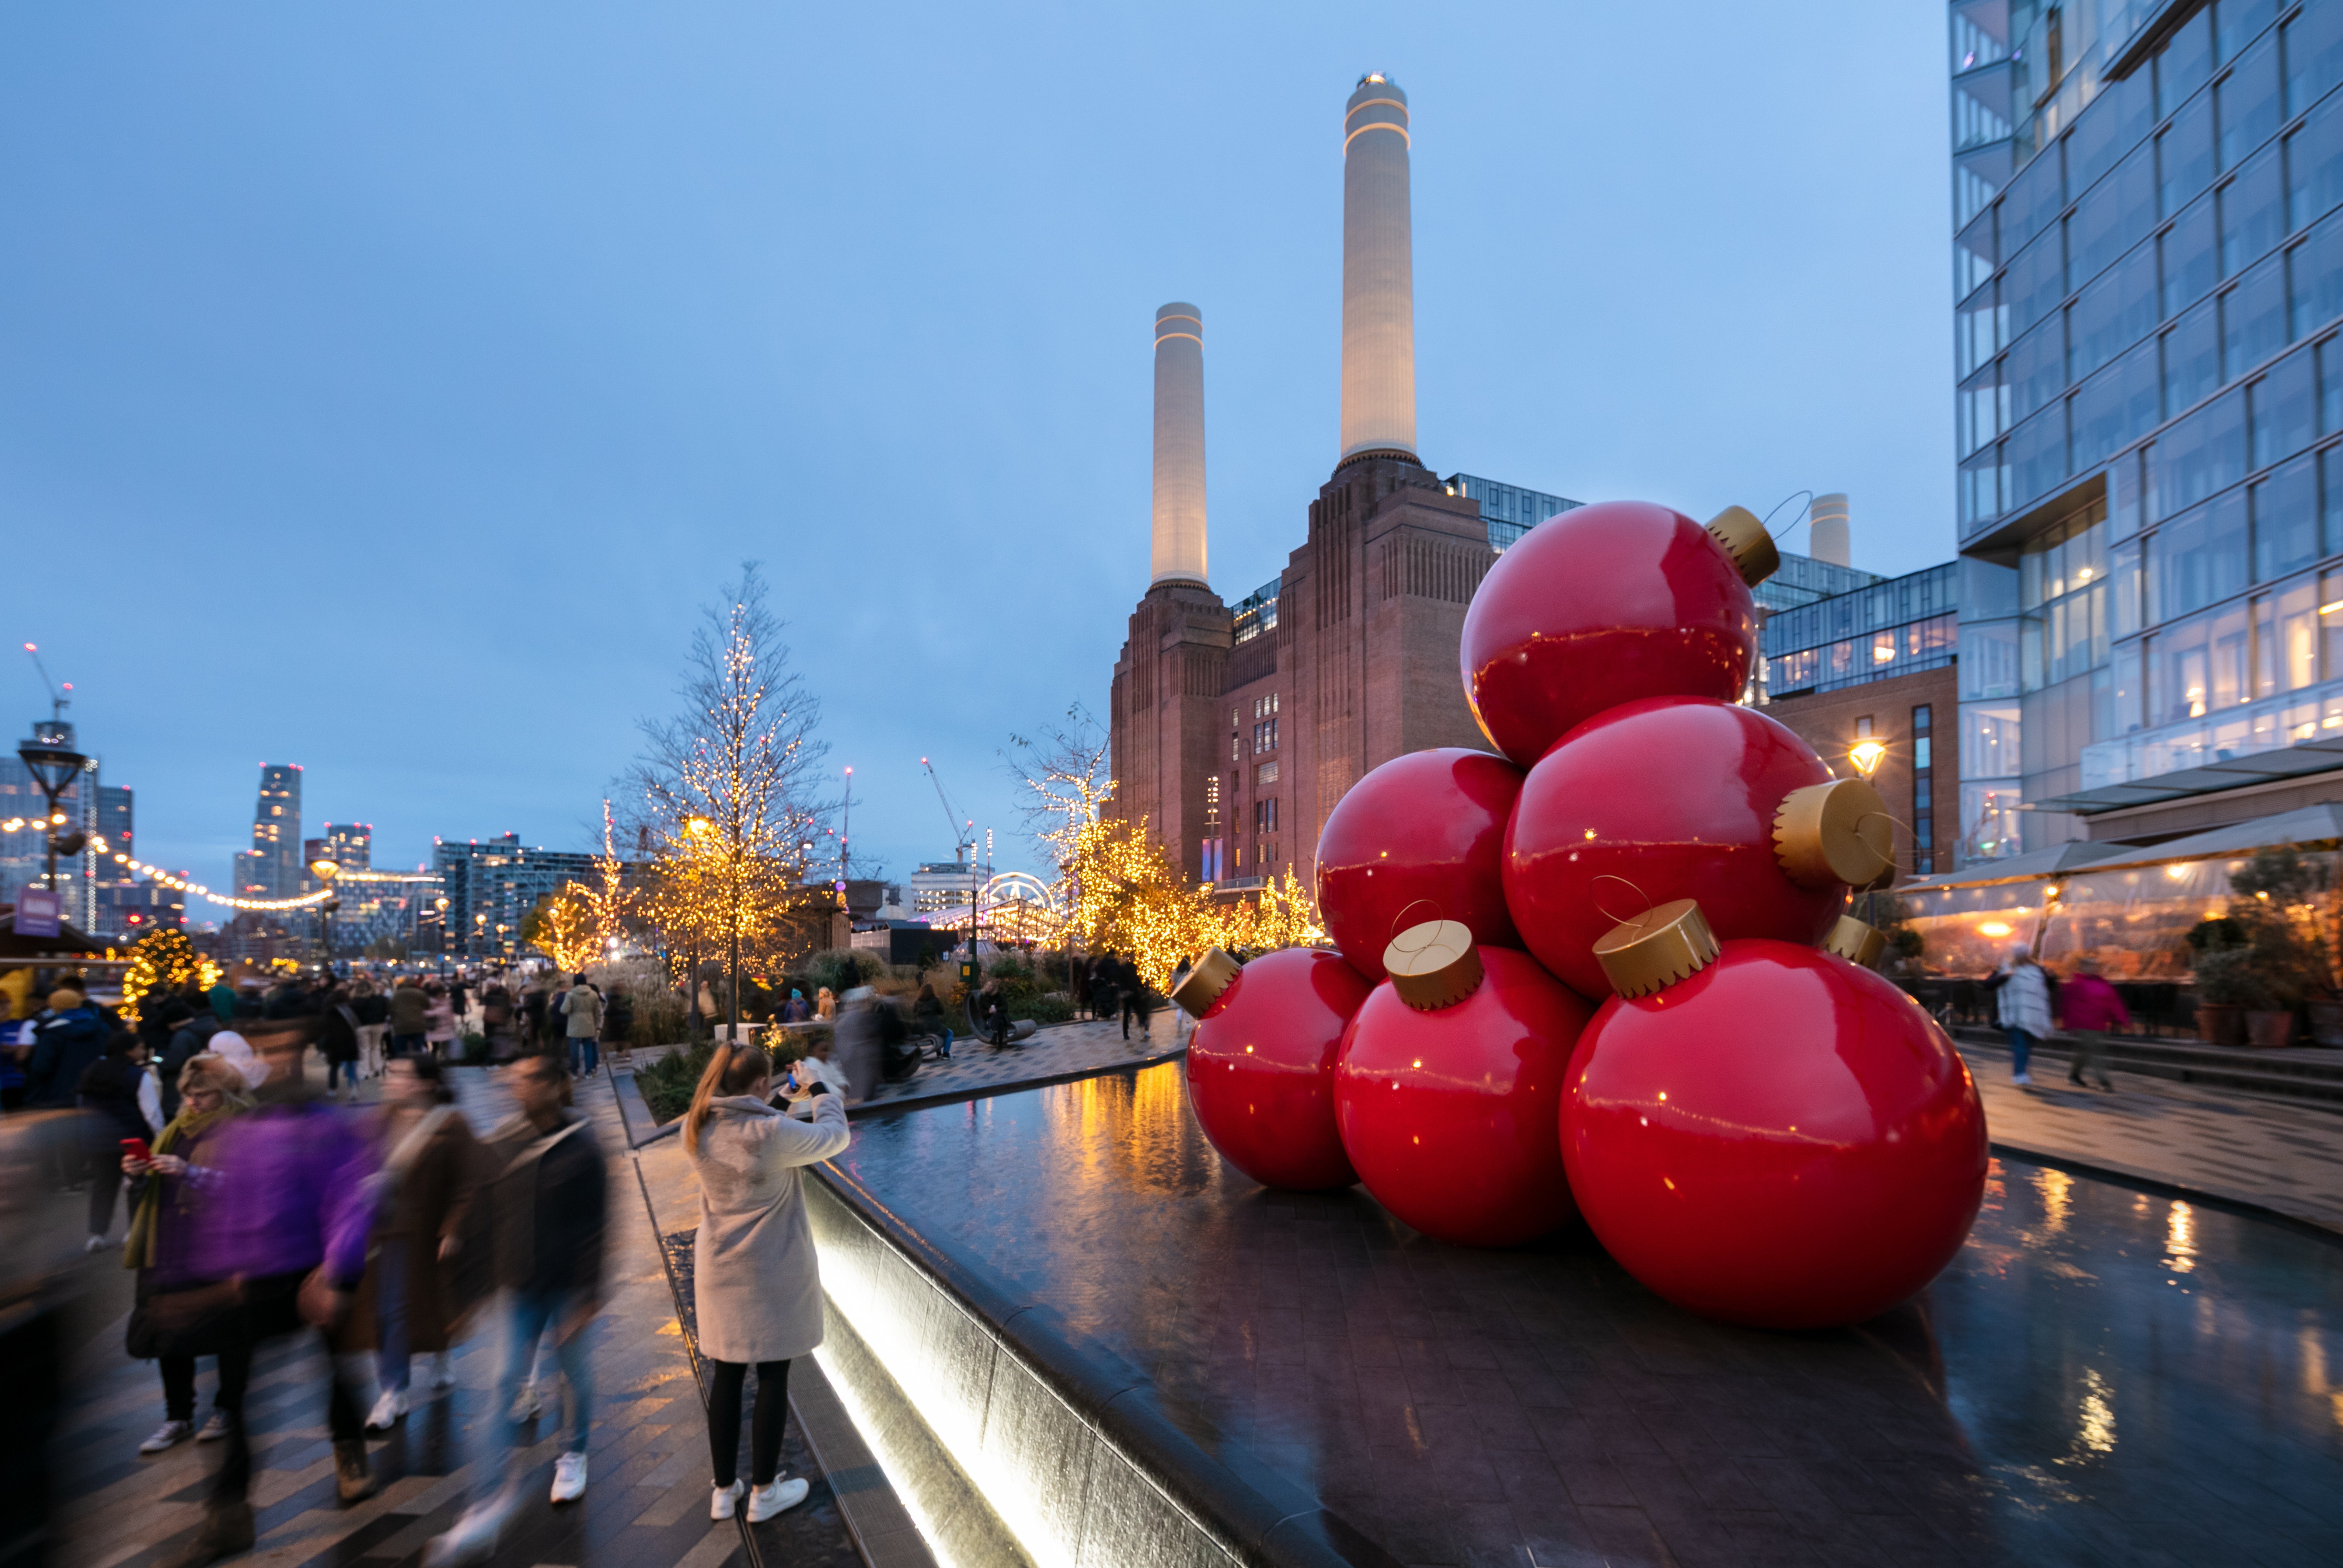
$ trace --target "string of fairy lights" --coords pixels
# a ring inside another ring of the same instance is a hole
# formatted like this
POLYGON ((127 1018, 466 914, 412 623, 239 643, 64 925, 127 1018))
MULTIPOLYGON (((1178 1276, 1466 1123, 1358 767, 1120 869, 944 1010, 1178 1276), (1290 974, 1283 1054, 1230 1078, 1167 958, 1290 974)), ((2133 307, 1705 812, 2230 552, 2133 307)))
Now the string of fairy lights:
MULTIPOLYGON (((206 886, 190 881, 111 848, 102 837, 92 834, 89 839, 90 849, 167 888, 200 897, 220 906, 243 911, 277 912, 316 907, 335 896, 331 887, 301 897, 279 900, 251 899, 218 894, 206 886)), ((64 825, 67 819, 61 813, 45 818, 0 819, 0 833, 64 825)))

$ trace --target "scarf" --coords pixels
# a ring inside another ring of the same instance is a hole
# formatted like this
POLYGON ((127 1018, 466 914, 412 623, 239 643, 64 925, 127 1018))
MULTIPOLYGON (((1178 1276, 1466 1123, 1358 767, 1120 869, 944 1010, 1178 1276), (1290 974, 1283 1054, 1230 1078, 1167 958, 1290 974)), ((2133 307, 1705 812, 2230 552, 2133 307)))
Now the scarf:
MULTIPOLYGON (((165 1181, 152 1175, 143 1182, 124 1249, 124 1267, 136 1270, 154 1267, 165 1181)), ((186 1107, 157 1136, 152 1147, 153 1154, 173 1153, 181 1143, 198 1140, 241 1111, 243 1108, 226 1099, 216 1111, 199 1114, 186 1107)), ((176 1191, 176 1211, 183 1215, 191 1211, 192 1184, 183 1180, 173 1183, 176 1191)))

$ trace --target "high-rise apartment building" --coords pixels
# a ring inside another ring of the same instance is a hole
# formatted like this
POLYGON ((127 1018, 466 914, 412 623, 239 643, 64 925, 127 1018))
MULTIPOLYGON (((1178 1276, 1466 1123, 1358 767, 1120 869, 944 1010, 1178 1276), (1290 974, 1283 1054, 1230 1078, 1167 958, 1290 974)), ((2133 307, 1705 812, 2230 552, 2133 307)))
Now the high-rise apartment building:
POLYGON ((231 886, 239 896, 269 899, 295 898, 304 893, 307 876, 301 825, 301 766, 263 764, 250 848, 235 855, 231 886))
POLYGON ((523 847, 515 832, 487 841, 434 841, 432 869, 439 881, 438 896, 448 900, 443 925, 450 950, 474 956, 511 958, 518 953, 521 920, 538 901, 571 880, 598 887, 598 872, 592 854, 523 847))
MULTIPOLYGON (((2075 838, 2151 837, 2164 831, 2163 802, 2201 792, 2187 770, 2343 733, 2343 1, 1956 0, 1951 6, 1959 591, 1960 854, 1974 860, 2075 838)), ((2275 809, 2231 776, 2212 821, 2237 820, 2275 809)), ((2188 825, 2210 825, 2199 799, 2188 825)))

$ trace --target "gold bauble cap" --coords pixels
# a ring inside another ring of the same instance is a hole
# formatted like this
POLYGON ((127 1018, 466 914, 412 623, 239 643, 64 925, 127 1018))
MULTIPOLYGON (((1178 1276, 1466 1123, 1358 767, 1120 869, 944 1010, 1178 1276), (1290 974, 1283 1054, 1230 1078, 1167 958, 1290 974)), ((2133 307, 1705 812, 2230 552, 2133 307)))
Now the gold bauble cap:
POLYGON ((1194 1018, 1201 1019, 1240 974, 1242 966, 1218 947, 1210 947, 1172 994, 1172 1000, 1194 1018))
POLYGON ((1459 921, 1437 920, 1408 927, 1388 944, 1383 956, 1384 967, 1401 1000, 1419 1010, 1433 1010, 1453 1005, 1470 996, 1481 985, 1484 973, 1470 928, 1459 921))
POLYGON ((1777 810, 1774 831, 1775 856, 1785 874, 1796 885, 1815 890, 1839 884, 1859 888, 1870 885, 1895 868, 1893 827, 1884 801, 1867 779, 1852 778, 1808 786, 1790 792, 1777 810))
POLYGON ((1707 522, 1706 528, 1733 559, 1745 584, 1753 588, 1774 574, 1781 566, 1778 551, 1760 519, 1745 508, 1733 505, 1707 522))
POLYGON ((1861 967, 1872 968, 1885 949, 1885 934, 1879 930, 1851 916, 1842 916, 1834 925, 1823 942, 1824 949, 1861 967))
POLYGON ((1595 942, 1593 950, 1617 994, 1625 999, 1654 993, 1704 969, 1718 956, 1719 946, 1696 901, 1687 899, 1669 901, 1621 924, 1595 942))

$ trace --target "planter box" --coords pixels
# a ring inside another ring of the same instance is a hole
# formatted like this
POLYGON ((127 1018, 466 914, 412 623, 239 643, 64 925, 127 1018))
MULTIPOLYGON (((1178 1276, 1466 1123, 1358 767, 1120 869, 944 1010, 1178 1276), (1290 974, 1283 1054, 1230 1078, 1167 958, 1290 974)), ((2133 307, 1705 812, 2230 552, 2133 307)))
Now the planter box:
POLYGON ((2285 1049, 2292 1043, 2295 1020, 2291 1010, 2264 1011, 2257 1010, 2247 1014, 2247 1033, 2252 1046, 2257 1049, 2285 1049))
POLYGON ((2246 1010, 2242 1005, 2201 1002, 2197 1003, 2196 1013, 2200 1038, 2207 1043, 2221 1046, 2242 1047, 2247 1043, 2246 1010))

